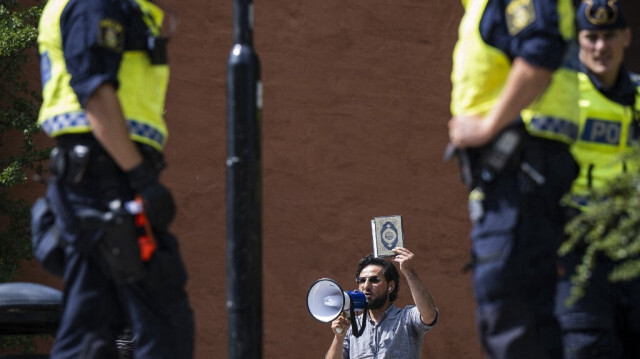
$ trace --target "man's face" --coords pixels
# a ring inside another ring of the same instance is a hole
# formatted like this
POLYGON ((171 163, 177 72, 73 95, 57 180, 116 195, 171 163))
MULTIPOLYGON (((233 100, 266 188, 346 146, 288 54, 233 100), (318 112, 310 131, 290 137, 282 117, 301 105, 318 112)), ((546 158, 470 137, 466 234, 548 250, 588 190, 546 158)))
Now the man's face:
POLYGON ((624 29, 596 30, 581 30, 578 37, 580 48, 580 60, 588 69, 601 79, 617 75, 619 69, 624 59, 624 51, 629 46, 631 39, 630 29, 624 29))
POLYGON ((389 296, 393 289, 393 284, 386 281, 381 266, 374 265, 370 265, 362 269, 359 275, 358 287, 359 291, 363 292, 367 300, 369 309, 378 309, 383 307, 387 303, 389 296))

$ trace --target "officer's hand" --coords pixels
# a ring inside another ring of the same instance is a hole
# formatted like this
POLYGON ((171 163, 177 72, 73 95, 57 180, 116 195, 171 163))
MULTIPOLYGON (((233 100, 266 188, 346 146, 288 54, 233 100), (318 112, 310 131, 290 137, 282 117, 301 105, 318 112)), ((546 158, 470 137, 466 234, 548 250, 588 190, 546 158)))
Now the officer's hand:
POLYGON ((176 207, 172 196, 169 190, 164 186, 158 182, 154 184, 146 186, 140 189, 139 193, 143 200, 146 216, 152 228, 162 231, 166 230, 175 217, 176 207))
POLYGON ((346 316, 345 312, 342 312, 339 317, 332 322, 331 327, 332 330, 335 336, 338 337, 342 338, 345 336, 350 324, 349 320, 346 316))
POLYGON ((488 118, 484 118, 480 116, 455 116, 448 121, 449 137, 451 142, 458 148, 479 147, 489 142, 495 135, 495 126, 488 118))
POLYGON ((141 196, 144 203, 144 207, 147 218, 152 228, 161 231, 165 231, 174 218, 176 210, 175 203, 169 190, 158 181, 156 171, 148 164, 144 162, 127 173, 126 173, 130 186, 135 193, 141 196))

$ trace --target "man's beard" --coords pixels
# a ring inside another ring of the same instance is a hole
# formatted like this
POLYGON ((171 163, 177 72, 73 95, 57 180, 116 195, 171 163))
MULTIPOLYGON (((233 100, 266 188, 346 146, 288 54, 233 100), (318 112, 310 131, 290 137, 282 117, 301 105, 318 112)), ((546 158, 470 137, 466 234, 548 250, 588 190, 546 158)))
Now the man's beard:
POLYGON ((389 292, 386 292, 382 294, 382 295, 374 297, 369 303, 368 301, 367 309, 372 310, 374 310, 382 308, 386 303, 389 296, 389 292))

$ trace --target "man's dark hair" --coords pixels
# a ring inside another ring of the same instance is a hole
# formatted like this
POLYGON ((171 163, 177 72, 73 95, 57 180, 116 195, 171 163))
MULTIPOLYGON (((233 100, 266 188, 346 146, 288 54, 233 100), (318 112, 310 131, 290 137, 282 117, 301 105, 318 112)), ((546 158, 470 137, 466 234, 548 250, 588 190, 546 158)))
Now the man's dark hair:
POLYGON ((394 302, 397 298, 399 287, 399 274, 395 266, 390 262, 382 258, 374 257, 373 254, 369 254, 361 259, 358 263, 355 275, 356 279, 360 276, 361 271, 368 265, 376 265, 382 267, 382 272, 387 282, 395 282, 394 290, 390 293, 389 298, 389 302, 394 302))

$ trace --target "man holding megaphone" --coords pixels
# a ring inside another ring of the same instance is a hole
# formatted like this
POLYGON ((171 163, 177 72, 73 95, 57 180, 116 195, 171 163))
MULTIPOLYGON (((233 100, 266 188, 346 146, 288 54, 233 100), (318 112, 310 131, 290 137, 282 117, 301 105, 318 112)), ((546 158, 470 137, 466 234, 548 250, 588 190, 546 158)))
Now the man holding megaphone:
POLYGON ((334 334, 334 339, 325 357, 326 359, 347 358, 351 359, 368 357, 401 359, 420 358, 420 354, 424 335, 437 323, 439 314, 432 296, 416 273, 414 266, 414 254, 406 248, 397 247, 393 250, 396 255, 392 260, 397 263, 409 286, 415 305, 409 305, 401 309, 392 304, 397 298, 399 287, 399 273, 391 261, 376 257, 370 254, 360 260, 356 270, 356 279, 358 290, 366 295, 368 319, 362 335, 355 337, 350 326, 351 321, 344 312, 332 322, 331 328, 334 334))

